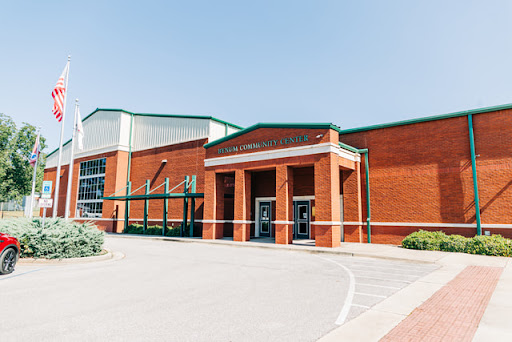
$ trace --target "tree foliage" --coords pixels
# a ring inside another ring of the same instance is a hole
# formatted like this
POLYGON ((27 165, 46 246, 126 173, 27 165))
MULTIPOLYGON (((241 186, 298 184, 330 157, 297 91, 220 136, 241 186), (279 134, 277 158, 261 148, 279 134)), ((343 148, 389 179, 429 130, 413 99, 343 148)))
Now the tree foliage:
MULTIPOLYGON (((33 169, 29 163, 29 158, 37 136, 36 131, 36 127, 24 122, 18 130, 12 118, 4 114, 0 113, 0 201, 17 200, 21 200, 22 196, 30 195, 31 192, 33 169)), ((42 185, 44 169, 46 161, 45 153, 41 153, 38 162, 36 177, 36 191, 40 191, 42 185)), ((40 138, 41 150, 45 148, 45 139, 42 135, 40 138)))

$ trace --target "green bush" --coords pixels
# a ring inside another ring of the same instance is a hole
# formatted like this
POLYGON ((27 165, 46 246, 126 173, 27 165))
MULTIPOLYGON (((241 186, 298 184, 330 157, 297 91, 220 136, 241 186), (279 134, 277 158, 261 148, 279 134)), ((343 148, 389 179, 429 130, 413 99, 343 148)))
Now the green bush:
MULTIPOLYGON (((162 226, 156 225, 152 226, 148 226, 144 232, 143 225, 139 224, 130 224, 124 232, 124 233, 129 234, 159 235, 160 237, 162 234, 162 226)), ((179 237, 180 233, 181 225, 175 226, 177 227, 171 226, 172 227, 167 227, 165 232, 165 236, 170 236, 179 237)))
POLYGON ((468 247, 466 253, 474 254, 478 254, 498 256, 505 256, 510 257, 512 254, 512 240, 504 238, 500 235, 494 235, 490 236, 476 236, 472 238, 470 243, 468 243, 468 247))
POLYGON ((20 250, 21 257, 26 257, 55 259, 94 256, 97 255, 102 251, 102 247, 104 240, 104 232, 97 229, 95 225, 90 222, 80 223, 72 221, 66 221, 60 218, 53 219, 49 218, 46 219, 44 229, 42 226, 42 220, 38 218, 31 219, 21 218, 11 219, 0 220, 0 232, 16 237, 20 243, 21 251, 20 250))
POLYGON ((468 243, 469 243, 471 239, 469 239, 463 236, 459 235, 446 235, 445 234, 446 238, 444 238, 440 244, 440 249, 438 249, 442 251, 455 252, 466 253, 467 251, 468 243))
POLYGON ((404 248, 424 250, 435 250, 453 252, 499 256, 504 256, 508 257, 512 256, 512 240, 504 238, 500 235, 484 236, 476 236, 472 238, 468 238, 458 235, 447 235, 441 231, 428 231, 420 230, 409 235, 401 242, 404 248))
POLYGON ((408 235, 402 242, 402 246, 405 248, 424 250, 440 250, 441 242, 445 241, 447 237, 442 231, 436 231, 432 232, 421 230, 408 235))

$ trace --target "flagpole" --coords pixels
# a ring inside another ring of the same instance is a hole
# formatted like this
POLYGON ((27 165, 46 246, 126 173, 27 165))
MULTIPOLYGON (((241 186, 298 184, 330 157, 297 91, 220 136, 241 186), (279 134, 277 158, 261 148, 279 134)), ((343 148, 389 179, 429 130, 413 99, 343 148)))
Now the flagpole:
MULTIPOLYGON (((32 185, 30 201, 30 207, 29 218, 33 217, 34 200, 35 194, 35 189, 37 172, 37 168, 39 156, 39 146, 37 146, 36 149, 37 156, 36 157, 36 161, 35 161, 33 174, 32 185)), ((38 133, 36 139, 36 144, 39 144, 40 131, 40 127, 37 132, 38 133)))
POLYGON ((66 196, 65 215, 65 219, 68 220, 69 216, 70 205, 71 191, 73 174, 74 154, 74 150, 75 140, 77 129, 77 111, 79 104, 77 98, 75 101, 75 108, 74 117, 73 130, 71 144, 71 152, 68 176, 67 192, 66 196))
POLYGON ((68 90, 68 84, 69 72, 70 62, 71 56, 68 56, 67 70, 66 77, 66 83, 64 96, 63 107, 62 119, 61 128, 60 142, 58 162, 56 177, 53 208, 53 213, 52 217, 55 218, 57 214, 59 195, 60 179, 60 174, 62 158, 63 141, 64 133, 64 127, 65 117, 66 105, 68 90))

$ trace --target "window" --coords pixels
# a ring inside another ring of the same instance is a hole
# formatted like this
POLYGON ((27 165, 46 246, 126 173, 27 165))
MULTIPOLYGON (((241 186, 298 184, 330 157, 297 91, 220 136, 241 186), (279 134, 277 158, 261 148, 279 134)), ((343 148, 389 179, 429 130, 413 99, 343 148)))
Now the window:
POLYGON ((105 158, 82 162, 80 163, 79 188, 77 202, 76 217, 101 218, 102 214, 102 210, 103 200, 101 200, 104 192, 105 174, 106 158, 105 158))

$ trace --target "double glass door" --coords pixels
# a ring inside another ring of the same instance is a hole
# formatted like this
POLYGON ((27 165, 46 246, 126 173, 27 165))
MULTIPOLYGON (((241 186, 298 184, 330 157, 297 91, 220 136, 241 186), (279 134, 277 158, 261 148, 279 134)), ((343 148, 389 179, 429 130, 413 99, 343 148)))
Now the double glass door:
MULTIPOLYGON (((294 221, 293 235, 295 239, 310 239, 310 201, 294 201, 293 205, 294 221)), ((272 211, 272 201, 260 201, 259 204, 258 224, 259 236, 264 237, 271 237, 272 211)))

